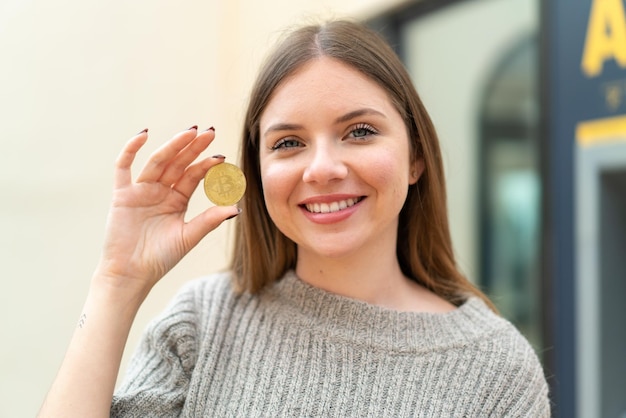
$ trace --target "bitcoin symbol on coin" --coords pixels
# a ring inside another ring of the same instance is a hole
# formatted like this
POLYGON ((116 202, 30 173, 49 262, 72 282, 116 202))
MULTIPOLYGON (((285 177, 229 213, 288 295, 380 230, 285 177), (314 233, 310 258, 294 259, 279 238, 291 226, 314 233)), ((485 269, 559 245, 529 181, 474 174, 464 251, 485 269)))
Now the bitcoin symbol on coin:
POLYGON ((205 193, 210 200, 217 205, 224 206, 236 204, 242 198, 246 188, 246 180, 241 170, 235 165, 227 163, 220 163, 207 171, 204 180, 204 187, 205 193))

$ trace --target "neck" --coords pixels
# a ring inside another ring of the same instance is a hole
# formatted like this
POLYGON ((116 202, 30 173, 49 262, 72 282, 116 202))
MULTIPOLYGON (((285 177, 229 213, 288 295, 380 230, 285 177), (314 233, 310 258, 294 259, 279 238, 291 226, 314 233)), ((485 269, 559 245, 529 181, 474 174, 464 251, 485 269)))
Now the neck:
POLYGON ((326 257, 318 253, 299 247, 296 271, 298 277, 309 284, 325 291, 389 309, 401 311, 441 313, 456 309, 453 305, 406 277, 402 272, 396 254, 396 237, 381 238, 377 243, 341 257, 326 257))
POLYGON ((305 282, 329 292, 370 303, 391 308, 396 308, 399 301, 398 295, 406 294, 407 286, 417 286, 404 276, 400 268, 395 251, 395 241, 393 244, 381 242, 374 246, 359 249, 358 253, 335 258, 327 257, 299 248, 296 274, 305 282))

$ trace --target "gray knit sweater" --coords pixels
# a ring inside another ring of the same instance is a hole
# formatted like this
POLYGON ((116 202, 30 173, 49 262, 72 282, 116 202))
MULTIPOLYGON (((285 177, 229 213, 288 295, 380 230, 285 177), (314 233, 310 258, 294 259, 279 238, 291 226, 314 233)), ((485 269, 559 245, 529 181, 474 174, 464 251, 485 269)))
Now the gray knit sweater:
POLYGON ((165 313, 151 324, 128 369, 126 380, 114 396, 111 416, 130 417, 464 417, 545 417, 550 415, 546 381, 534 351, 510 323, 494 314, 479 299, 471 298, 456 310, 444 314, 404 313, 385 309, 329 293, 306 284, 290 273, 257 296, 233 294, 227 273, 189 282, 178 295, 165 313))

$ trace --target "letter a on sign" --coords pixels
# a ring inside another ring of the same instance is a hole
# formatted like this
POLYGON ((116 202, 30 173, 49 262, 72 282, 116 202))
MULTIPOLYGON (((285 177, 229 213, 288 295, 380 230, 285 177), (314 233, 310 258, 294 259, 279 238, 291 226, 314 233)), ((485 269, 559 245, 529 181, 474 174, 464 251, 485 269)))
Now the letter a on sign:
POLYGON ((589 20, 581 65, 583 72, 589 77, 594 77, 601 74, 604 62, 609 59, 613 58, 620 67, 626 68, 626 18, 623 0, 593 0, 589 20))

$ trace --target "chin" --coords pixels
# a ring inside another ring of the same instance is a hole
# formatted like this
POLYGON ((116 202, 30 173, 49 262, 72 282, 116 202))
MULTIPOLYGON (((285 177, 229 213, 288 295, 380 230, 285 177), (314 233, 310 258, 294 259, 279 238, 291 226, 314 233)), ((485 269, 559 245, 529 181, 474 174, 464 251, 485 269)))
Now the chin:
POLYGON ((320 259, 337 260, 347 258, 352 256, 357 252, 349 246, 346 246, 345 243, 337 243, 337 245, 327 246, 308 247, 307 249, 303 251, 300 248, 298 252, 303 254, 301 255, 313 257, 320 259))

